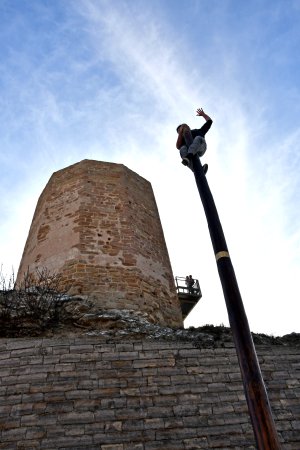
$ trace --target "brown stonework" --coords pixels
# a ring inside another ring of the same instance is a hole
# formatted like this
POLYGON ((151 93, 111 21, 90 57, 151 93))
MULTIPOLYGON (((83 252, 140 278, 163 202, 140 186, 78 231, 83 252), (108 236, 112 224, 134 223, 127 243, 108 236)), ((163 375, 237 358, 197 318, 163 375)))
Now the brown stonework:
POLYGON ((121 164, 84 160, 53 174, 39 199, 33 219, 17 276, 17 283, 20 282, 26 271, 33 272, 37 269, 46 268, 52 273, 62 274, 63 286, 69 288, 72 295, 86 295, 95 300, 99 307, 106 309, 129 309, 147 313, 152 322, 170 326, 182 326, 182 315, 174 284, 172 271, 156 204, 151 184, 146 180, 121 164))
MULTIPOLYGON (((252 450, 256 448, 235 349, 232 343, 221 341, 207 348, 195 348, 193 344, 185 341, 104 339, 100 336, 56 339, 0 339, 0 448, 7 450, 58 450, 193 450, 200 449, 229 450, 252 450)), ((257 351, 260 364, 268 393, 276 427, 283 450, 300 450, 300 347, 292 345, 258 345, 257 351)))

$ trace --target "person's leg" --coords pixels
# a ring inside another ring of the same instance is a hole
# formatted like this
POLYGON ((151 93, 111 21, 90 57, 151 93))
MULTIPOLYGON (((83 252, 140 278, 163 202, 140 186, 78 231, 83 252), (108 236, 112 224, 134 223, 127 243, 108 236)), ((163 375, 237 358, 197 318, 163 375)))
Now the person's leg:
POLYGON ((204 138, 200 136, 196 136, 191 144, 188 149, 188 154, 192 154, 193 155, 198 154, 200 157, 203 156, 206 151, 207 147, 206 142, 204 138))
POLYGON ((181 147, 187 150, 181 151, 181 148, 180 151, 182 158, 182 164, 189 167, 192 171, 192 163, 191 158, 192 154, 191 154, 189 149, 191 144, 193 143, 193 137, 191 133, 191 131, 189 127, 186 127, 183 133, 184 140, 187 146, 181 147))
MULTIPOLYGON (((196 154, 200 157, 202 157, 206 151, 207 147, 205 139, 201 136, 196 136, 193 141, 193 142, 188 149, 187 159, 190 159, 192 155, 196 155, 196 154)), ((203 168, 204 173, 205 175, 208 169, 208 165, 204 163, 203 168)))
POLYGON ((186 146, 182 146, 180 149, 180 155, 182 159, 182 164, 191 168, 192 168, 192 162, 188 156, 188 147, 186 146))
POLYGON ((182 159, 186 157, 188 153, 188 147, 186 146, 181 146, 179 152, 180 150, 180 155, 182 159))
MULTIPOLYGON (((193 139, 190 129, 186 129, 184 133, 184 138, 187 145, 180 148, 180 153, 182 160, 182 164, 189 167, 193 172, 193 165, 191 159, 193 155, 198 154, 199 156, 203 156, 207 148, 205 139, 201 136, 197 136, 193 139)), ((204 174, 206 174, 209 165, 205 164, 203 166, 204 174)))

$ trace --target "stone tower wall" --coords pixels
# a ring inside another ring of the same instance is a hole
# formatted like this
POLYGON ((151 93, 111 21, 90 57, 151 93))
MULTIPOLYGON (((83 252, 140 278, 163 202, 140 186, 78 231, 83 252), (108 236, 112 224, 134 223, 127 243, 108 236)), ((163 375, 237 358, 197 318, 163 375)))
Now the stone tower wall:
POLYGON ((29 233, 16 281, 20 283, 26 271, 33 272, 38 268, 47 268, 50 272, 61 273, 63 286, 69 289, 70 294, 86 295, 95 300, 98 306, 105 309, 129 309, 146 313, 151 321, 162 325, 175 326, 182 326, 182 318, 180 306, 175 289, 174 280, 160 220, 151 184, 146 180, 122 165, 88 160, 84 160, 53 174, 39 199, 29 233))
MULTIPOLYGON (((242 385, 240 372, 234 347, 228 343, 224 347, 206 348, 196 348, 189 342, 177 342, 137 340, 107 340, 97 337, 54 339, 0 339, 0 449, 11 449, 130 450, 193 450, 197 449, 236 450, 256 448, 242 385)), ((300 350, 298 346, 257 346, 258 356, 283 450, 300 450, 300 350)))

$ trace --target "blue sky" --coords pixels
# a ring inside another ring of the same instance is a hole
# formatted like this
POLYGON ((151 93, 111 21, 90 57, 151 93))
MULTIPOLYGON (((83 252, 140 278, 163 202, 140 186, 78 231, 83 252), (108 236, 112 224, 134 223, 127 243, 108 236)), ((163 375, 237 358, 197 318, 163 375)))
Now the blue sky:
POLYGON ((122 163, 150 181, 154 189, 174 274, 180 276, 191 273, 200 280, 203 297, 188 319, 186 325, 229 324, 206 222, 192 173, 181 164, 175 145, 177 123, 187 122, 194 128, 203 124, 203 119, 195 116, 196 108, 202 107, 215 121, 207 137, 208 149, 202 160, 209 164, 208 179, 220 216, 250 325, 253 331, 279 335, 299 330, 300 226, 300 124, 300 52, 300 2, 296 0, 252 0, 245 2, 230 0, 150 0, 0 0, 1 27, 0 80, 0 141, 1 151, 0 206, 1 210, 0 257, 4 273, 17 271, 38 197, 53 172, 86 158, 122 163))

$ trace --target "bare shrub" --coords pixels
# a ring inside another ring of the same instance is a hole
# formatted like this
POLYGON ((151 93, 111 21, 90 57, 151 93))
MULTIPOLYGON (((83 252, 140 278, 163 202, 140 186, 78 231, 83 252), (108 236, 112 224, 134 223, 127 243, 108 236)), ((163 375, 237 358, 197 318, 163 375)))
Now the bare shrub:
POLYGON ((78 298, 74 299, 66 295, 66 291, 61 291, 61 278, 59 274, 50 274, 47 269, 36 270, 34 274, 27 272, 20 283, 16 284, 14 274, 7 280, 0 270, 0 337, 12 337, 30 335, 38 335, 46 330, 54 328, 63 323, 73 323, 80 317, 80 308, 78 308, 78 298))

